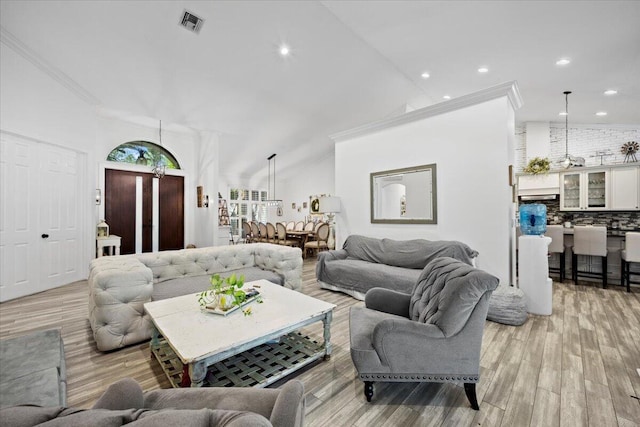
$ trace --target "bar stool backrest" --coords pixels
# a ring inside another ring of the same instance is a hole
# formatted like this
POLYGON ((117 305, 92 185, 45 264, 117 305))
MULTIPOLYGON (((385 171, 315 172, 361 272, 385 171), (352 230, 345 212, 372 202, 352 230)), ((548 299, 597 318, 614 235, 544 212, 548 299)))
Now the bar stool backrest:
POLYGON ((574 254, 581 255, 599 256, 603 257, 607 256, 607 228, 603 226, 574 226, 574 243, 573 250, 574 254))
POLYGON ((625 249, 626 255, 625 257, 627 262, 640 262, 640 232, 626 232, 625 235, 625 249))
POLYGON ((552 241, 549 246, 548 251, 550 253, 564 253, 565 250, 564 245, 564 227, 560 225, 548 225, 545 235, 553 240, 552 241))

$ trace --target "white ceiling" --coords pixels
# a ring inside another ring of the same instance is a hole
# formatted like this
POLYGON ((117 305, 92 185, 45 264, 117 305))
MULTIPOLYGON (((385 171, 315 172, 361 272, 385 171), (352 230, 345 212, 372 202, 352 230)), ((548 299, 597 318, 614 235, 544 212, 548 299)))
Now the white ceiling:
POLYGON ((221 132, 222 173, 252 175, 255 170, 266 170, 268 155, 278 153, 278 172, 331 153, 333 145, 328 135, 417 108, 440 102, 445 94, 455 97, 511 80, 517 80, 525 106, 515 114, 517 121, 565 121, 557 114, 564 109, 564 90, 570 90, 570 123, 640 124, 640 1, 470 1, 372 1, 232 1, 1 1, 0 9, 3 37, 9 33, 89 94, 103 111, 114 111, 116 116, 147 117, 190 128, 221 132), (197 36, 177 24, 185 8, 206 20, 197 36), (292 56, 283 59, 277 52, 281 42, 291 46, 292 56), (560 57, 571 57, 572 63, 562 68, 554 64, 560 57), (604 89, 618 89, 616 96, 603 96, 604 89), (475 70, 486 65, 490 72, 481 75, 475 70), (596 117, 595 111, 607 111, 607 117, 596 117), (428 80, 420 77, 425 70, 432 75, 428 80))

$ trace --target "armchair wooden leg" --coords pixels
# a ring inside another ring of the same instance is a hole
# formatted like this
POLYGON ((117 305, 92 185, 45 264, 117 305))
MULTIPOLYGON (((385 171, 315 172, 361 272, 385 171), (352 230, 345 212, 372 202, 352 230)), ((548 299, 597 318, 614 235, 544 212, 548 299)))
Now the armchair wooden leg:
POLYGON ((476 392, 476 384, 474 383, 464 383, 464 387, 466 395, 470 403, 472 408, 475 410, 479 410, 479 406, 477 401, 476 392))
POLYGON ((373 382, 368 381, 364 381, 364 393, 367 400, 367 402, 371 402, 371 400, 373 396, 374 389, 373 384, 373 382))

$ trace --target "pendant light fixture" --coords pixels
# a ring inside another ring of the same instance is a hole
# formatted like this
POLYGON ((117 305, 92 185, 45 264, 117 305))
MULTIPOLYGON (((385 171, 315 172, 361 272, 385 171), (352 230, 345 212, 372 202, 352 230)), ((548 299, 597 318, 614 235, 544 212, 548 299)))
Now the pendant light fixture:
MULTIPOLYGON (((163 161, 161 154, 159 153, 157 158, 152 169, 152 172, 156 178, 160 179, 164 177, 166 172, 166 166, 163 161)), ((162 148, 162 136, 161 119, 159 122, 159 144, 162 148)))
POLYGON ((565 158, 562 163, 563 168, 569 168, 572 164, 572 160, 569 154, 568 149, 568 119, 569 115, 568 106, 568 95, 572 93, 571 91, 566 91, 562 93, 564 93, 565 97, 565 158))
POLYGON ((268 157, 269 166, 268 177, 268 199, 264 201, 267 207, 277 207, 277 216, 282 216, 283 212, 282 208, 283 204, 282 200, 276 199, 275 195, 276 193, 275 189, 276 183, 275 184, 276 176, 276 165, 275 160, 276 154, 272 154, 272 155, 268 157), (271 191, 271 162, 273 159, 273 194, 271 191))

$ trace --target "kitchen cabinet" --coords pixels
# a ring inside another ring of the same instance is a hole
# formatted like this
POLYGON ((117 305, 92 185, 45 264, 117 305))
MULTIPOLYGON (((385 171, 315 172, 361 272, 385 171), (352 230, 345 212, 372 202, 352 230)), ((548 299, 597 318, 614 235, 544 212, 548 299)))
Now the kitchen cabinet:
POLYGON ((611 169, 611 210, 638 210, 640 207, 640 171, 637 165, 625 167, 615 168, 611 169))
POLYGON ((551 172, 547 174, 531 175, 518 175, 518 196, 526 196, 535 195, 533 196, 544 195, 559 194, 559 173, 551 172))
POLYGON ((609 182, 610 168, 604 168, 602 169, 594 169, 583 171, 562 172, 560 182, 560 210, 567 211, 594 210, 609 210, 609 182))

